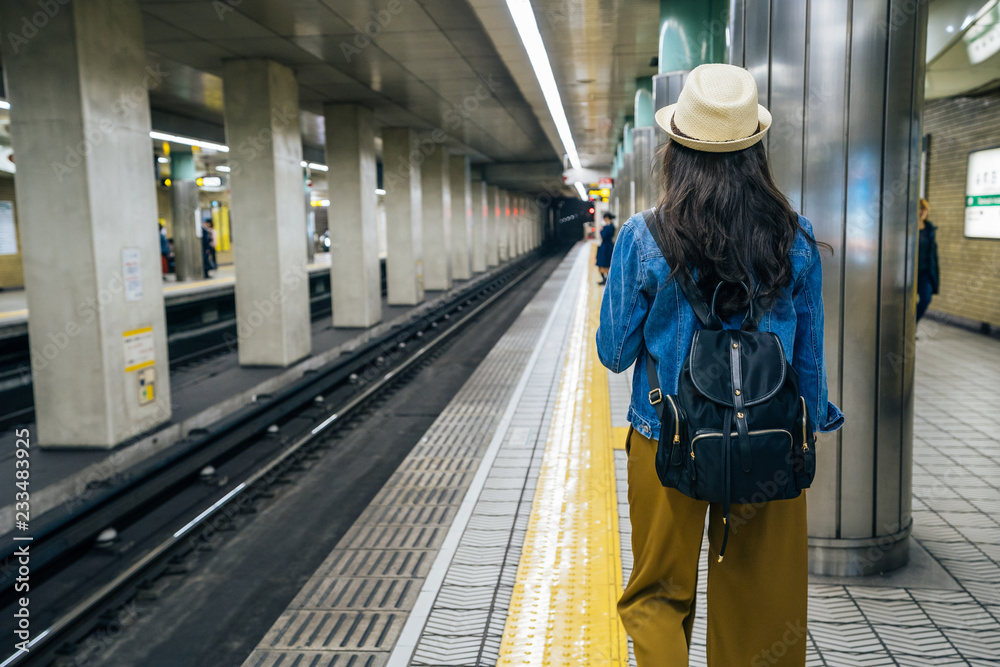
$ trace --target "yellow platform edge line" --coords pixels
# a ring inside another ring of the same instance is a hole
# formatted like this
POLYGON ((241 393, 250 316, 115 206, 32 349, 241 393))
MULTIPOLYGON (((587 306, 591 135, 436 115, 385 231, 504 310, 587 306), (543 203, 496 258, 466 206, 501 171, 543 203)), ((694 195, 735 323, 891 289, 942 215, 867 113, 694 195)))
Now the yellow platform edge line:
POLYGON ((616 605, 622 589, 622 577, 617 495, 610 414, 610 398, 606 371, 599 363, 594 342, 599 315, 600 292, 594 284, 598 278, 592 264, 579 293, 571 327, 570 339, 533 503, 499 654, 498 665, 627 667, 627 637, 617 614, 616 605))

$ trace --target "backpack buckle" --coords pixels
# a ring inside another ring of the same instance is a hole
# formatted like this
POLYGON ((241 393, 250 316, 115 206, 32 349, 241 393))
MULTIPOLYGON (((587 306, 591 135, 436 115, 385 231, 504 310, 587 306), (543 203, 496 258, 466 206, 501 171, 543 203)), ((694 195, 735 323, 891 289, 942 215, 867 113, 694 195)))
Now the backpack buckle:
POLYGON ((651 405, 655 405, 661 402, 663 398, 662 392, 659 388, 655 388, 649 392, 648 397, 651 405))

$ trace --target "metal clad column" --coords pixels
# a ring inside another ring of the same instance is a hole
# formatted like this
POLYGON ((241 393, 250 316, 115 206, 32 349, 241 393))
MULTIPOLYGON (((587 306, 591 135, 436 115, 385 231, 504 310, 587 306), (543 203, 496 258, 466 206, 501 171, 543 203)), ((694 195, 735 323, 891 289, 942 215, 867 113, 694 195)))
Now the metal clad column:
POLYGON ((337 184, 343 193, 330 217, 331 245, 331 285, 334 327, 369 327, 381 321, 381 286, 377 231, 376 161, 372 110, 357 104, 325 104, 324 109, 326 128, 326 154, 329 167, 328 182, 337 184))
POLYGON ((838 0, 772 0, 769 4, 734 0, 732 34, 742 31, 742 52, 734 48, 734 63, 747 65, 761 88, 761 102, 771 108, 775 120, 768 146, 777 181, 813 223, 817 238, 834 246, 835 256, 823 255, 827 361, 830 396, 847 414, 846 426, 836 435, 820 438, 817 482, 810 492, 810 568, 817 573, 847 575, 886 571, 907 563, 911 522, 913 371, 911 354, 914 326, 912 298, 914 249, 916 241, 916 178, 919 153, 926 5, 920 2, 913 13, 902 0, 846 4, 838 0))
POLYGON ((194 157, 191 150, 184 148, 179 149, 172 147, 170 154, 170 192, 175 275, 178 281, 202 280, 204 276, 204 260, 199 233, 201 221, 196 219, 199 202, 199 192, 195 177, 194 157))
POLYGON ((422 246, 422 213, 420 167, 415 157, 420 155, 414 130, 406 127, 387 127, 382 130, 383 148, 383 182, 387 240, 386 270, 387 274, 387 302, 391 305, 414 305, 423 301, 422 246))

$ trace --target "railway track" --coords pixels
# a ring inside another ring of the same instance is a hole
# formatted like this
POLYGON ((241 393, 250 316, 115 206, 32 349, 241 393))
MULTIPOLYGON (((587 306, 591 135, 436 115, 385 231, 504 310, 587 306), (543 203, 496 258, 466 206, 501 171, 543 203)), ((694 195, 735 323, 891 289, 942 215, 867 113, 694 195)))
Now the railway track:
MULTIPOLYGON (((75 606, 36 615, 39 623, 29 653, 15 653, 0 663, 0 667, 47 663, 72 654, 74 646, 115 615, 115 610, 153 586, 159 576, 176 566, 190 550, 198 548, 196 536, 206 528, 244 512, 252 512, 255 500, 269 495, 273 486, 307 463, 319 441, 428 359, 435 350, 528 277, 537 265, 530 255, 486 283, 466 290, 433 311, 290 386, 279 395, 261 397, 251 409, 227 419, 177 445, 114 488, 102 490, 71 516, 55 516, 39 527, 32 549, 32 585, 53 589, 53 598, 68 599, 67 591, 77 592, 75 606), (239 478, 212 481, 213 471, 236 457, 244 458, 239 478), (139 540, 153 545, 127 558, 116 557, 115 541, 139 540), (184 510, 172 514, 169 535, 163 535, 162 516, 170 503, 184 505, 184 510), (119 537, 102 546, 95 546, 95 540, 112 525, 119 537), (90 566, 76 566, 81 555, 90 566), (107 554, 105 568, 101 569, 101 553, 107 554)), ((0 601, 5 611, 13 604, 13 594, 0 601)), ((9 565, 13 548, 0 555, 9 565)))

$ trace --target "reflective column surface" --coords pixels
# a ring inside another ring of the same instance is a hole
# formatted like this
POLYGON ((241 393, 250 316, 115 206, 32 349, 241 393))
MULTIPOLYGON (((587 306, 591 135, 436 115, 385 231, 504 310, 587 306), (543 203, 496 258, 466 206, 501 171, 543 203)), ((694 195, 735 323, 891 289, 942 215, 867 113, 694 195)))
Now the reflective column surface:
POLYGON ((887 571, 907 564, 911 523, 914 310, 912 300, 920 130, 919 119, 923 93, 926 4, 918 3, 913 12, 895 12, 890 26, 886 21, 896 4, 888 0, 849 4, 836 0, 733 1, 731 62, 747 67, 757 81, 761 103, 770 108, 774 121, 766 142, 775 179, 797 209, 812 221, 817 240, 830 244, 834 253, 823 252, 826 348, 830 398, 847 416, 841 432, 820 438, 817 480, 809 494, 810 567, 817 574, 856 575, 887 571))

